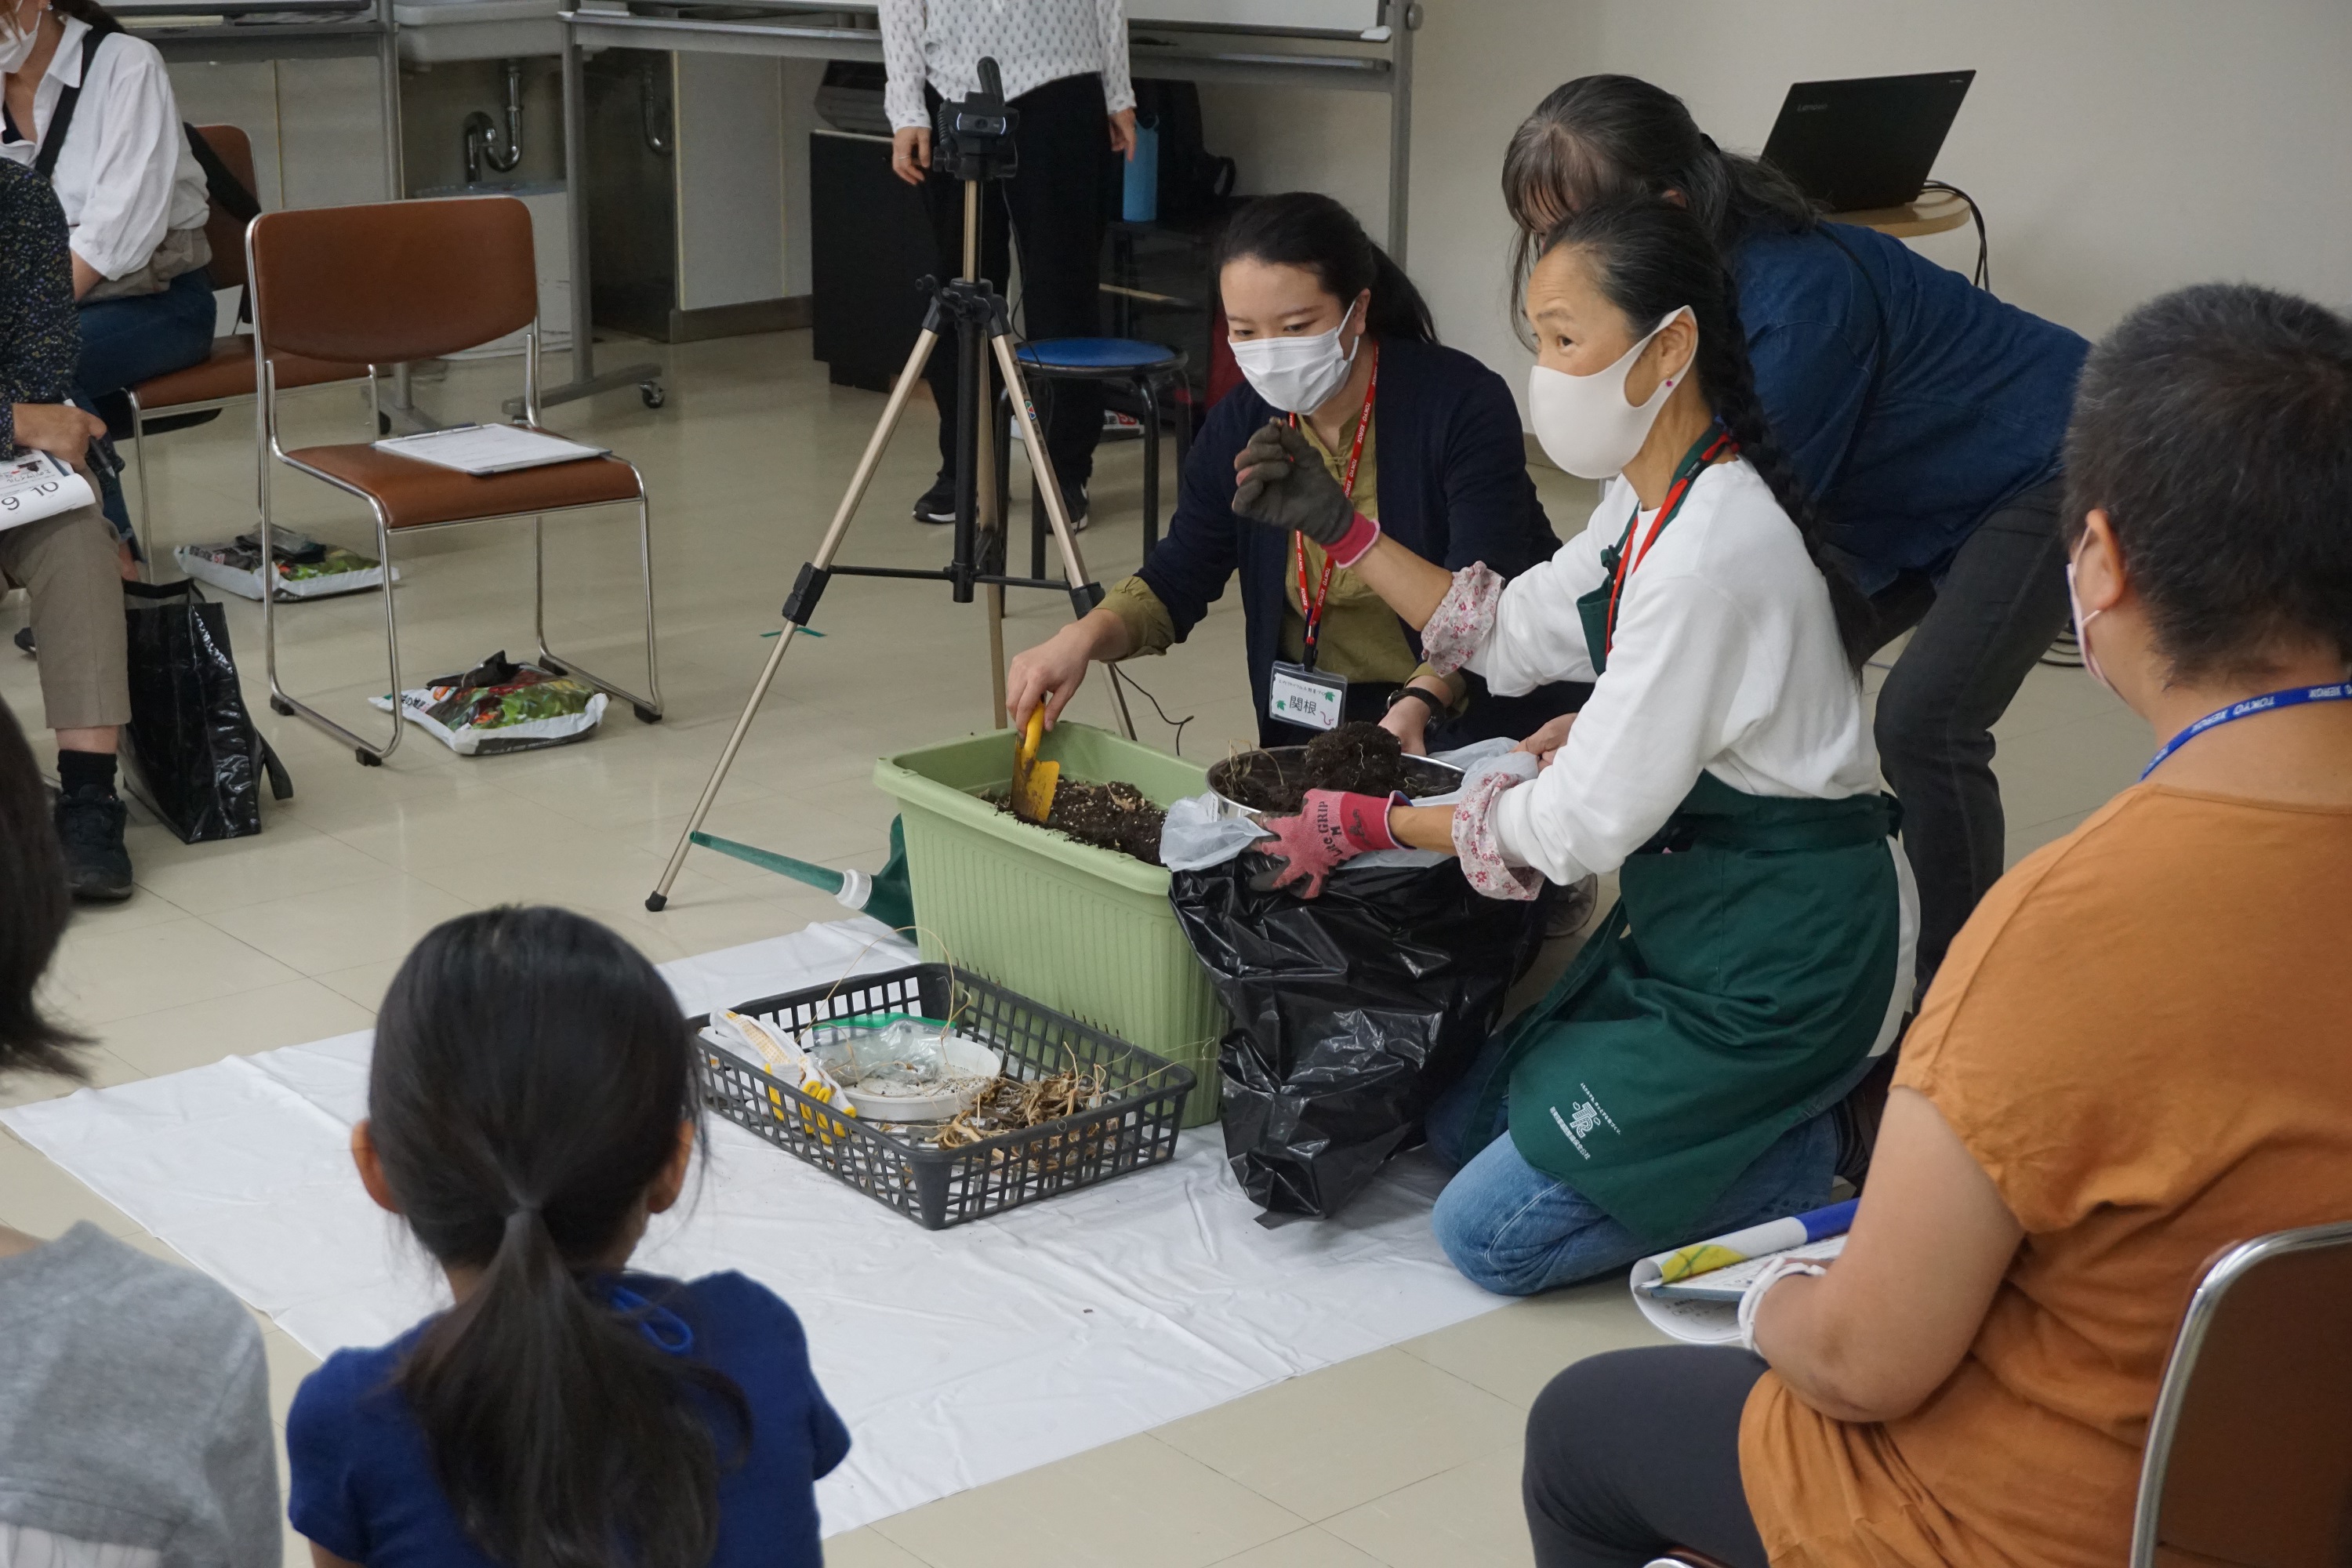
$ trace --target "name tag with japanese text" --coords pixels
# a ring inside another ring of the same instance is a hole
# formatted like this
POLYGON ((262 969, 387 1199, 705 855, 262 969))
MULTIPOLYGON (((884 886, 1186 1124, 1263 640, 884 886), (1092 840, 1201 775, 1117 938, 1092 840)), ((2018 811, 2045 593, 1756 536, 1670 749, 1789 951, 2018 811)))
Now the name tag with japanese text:
POLYGON ((1336 729, 1343 721, 1348 687, 1347 678, 1279 660, 1273 665, 1268 713, 1272 719, 1298 727, 1328 731, 1336 729))

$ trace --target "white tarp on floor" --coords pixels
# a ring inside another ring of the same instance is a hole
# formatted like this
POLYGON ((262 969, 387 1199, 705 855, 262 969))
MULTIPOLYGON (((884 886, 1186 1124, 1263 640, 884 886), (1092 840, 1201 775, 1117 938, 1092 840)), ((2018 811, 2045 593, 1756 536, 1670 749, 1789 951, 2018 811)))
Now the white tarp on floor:
MULTIPOLYGON (((1186 1133, 1172 1163, 965 1226, 930 1233, 723 1121, 713 1120, 708 1173, 679 1214, 658 1220, 635 1264, 677 1277, 738 1268, 783 1295, 805 1321, 820 1378, 856 1439, 851 1459, 819 1489, 828 1535, 1159 1426, 1281 1380, 1461 1321, 1499 1303, 1458 1278, 1431 1238, 1426 1214, 1440 1180, 1418 1160, 1401 1161, 1339 1221, 1265 1229, 1224 1171, 1214 1127, 1186 1133)), ((350 1125, 363 1113, 370 1036, 362 1033, 0 1112, 11 1129, 320 1354, 386 1341, 446 1301, 438 1271, 362 1193, 346 1152, 350 1125)), ((689 1014, 909 962, 908 949, 873 942, 882 927, 854 920, 663 966, 689 1014)))

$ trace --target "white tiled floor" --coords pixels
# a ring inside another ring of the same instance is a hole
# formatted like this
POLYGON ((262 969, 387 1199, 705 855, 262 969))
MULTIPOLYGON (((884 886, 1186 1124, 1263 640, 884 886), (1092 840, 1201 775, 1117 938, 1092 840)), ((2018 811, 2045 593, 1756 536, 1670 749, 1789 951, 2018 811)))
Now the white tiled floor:
MULTIPOLYGON (((814 550, 883 400, 830 385, 796 332, 667 349, 672 398, 656 414, 620 395, 554 410, 556 426, 599 438, 641 465, 655 500, 666 722, 647 728, 617 710, 592 742, 551 752, 464 761, 413 731, 386 768, 365 769, 315 731, 267 711, 257 606, 228 602, 251 709, 296 775, 296 798, 267 806, 260 837, 190 847, 151 823, 133 826, 139 897, 77 918, 48 985, 55 1006, 92 1037, 91 1079, 106 1085, 364 1027, 405 946, 435 922, 467 909, 520 899, 559 901, 608 921, 659 961, 755 939, 839 912, 829 900, 744 865, 698 850, 661 915, 642 908, 757 671, 796 566, 814 550)), ((1517 1500, 1517 1434, 1526 1409, 1550 1373, 1575 1357, 1647 1337, 1613 1284, 1526 1302, 1054 1466, 922 1508, 832 1542, 831 1560, 852 1568, 974 1568, 1040 1561, 1179 1568, 1464 1568, 1528 1561, 1517 1500)), ((835 866, 878 864, 891 810, 866 780, 876 755, 984 727, 989 691, 982 613, 929 586, 839 580, 794 651, 710 821, 713 831, 835 866)), ((2038 669, 1999 731, 2011 858, 2067 829, 2130 779, 2149 748, 2146 731, 2079 672, 2038 669)), ((528 652, 528 532, 512 524, 424 537, 399 547, 404 671, 412 682, 504 649, 528 652)), ((637 678, 633 559, 627 521, 618 513, 551 527, 551 640, 625 685, 637 678)), ((250 425, 237 410, 212 426, 152 441, 161 543, 226 538, 250 527, 250 425)), ((281 669, 289 685, 358 728, 383 722, 362 700, 385 688, 378 599, 293 605, 281 617, 281 669)), ((1254 733, 1239 660, 1239 607, 1229 595, 1187 644, 1137 671, 1184 731, 1186 753, 1214 756, 1254 733)), ((946 537, 906 521, 905 506, 931 477, 930 411, 919 403, 883 468, 845 560, 930 567, 945 559, 946 537)), ((85 1217, 160 1255, 168 1250, 12 1136, 0 1135, 0 1221, 47 1237, 85 1217)), ((1139 560, 1139 463, 1132 445, 1104 450, 1085 548, 1093 573, 1108 584, 1139 560)), ((478 363, 420 380, 420 399, 445 419, 492 416, 512 367, 478 363)), ((319 487, 281 481, 282 520, 367 548, 362 519, 319 487)), ((347 388, 291 398, 298 440, 359 439, 365 409, 347 388)), ((1067 612, 1058 595, 1024 594, 1013 602, 1006 639, 1014 649, 1047 636, 1067 612)), ((266 1332, 278 1415, 310 1359, 273 1329, 266 1332)), ((28 721, 39 713, 34 667, 0 651, 0 696, 28 721)), ((1580 526, 1586 487, 1538 471, 1556 526, 1580 526)), ((69 1085, 29 1079, 0 1087, 0 1104, 59 1094, 69 1085)), ((1109 722, 1099 679, 1078 699, 1077 716, 1109 722)), ((1170 731, 1137 704, 1145 739, 1165 745, 1170 731)), ((0 634, 20 623, 21 605, 0 608, 0 634)))

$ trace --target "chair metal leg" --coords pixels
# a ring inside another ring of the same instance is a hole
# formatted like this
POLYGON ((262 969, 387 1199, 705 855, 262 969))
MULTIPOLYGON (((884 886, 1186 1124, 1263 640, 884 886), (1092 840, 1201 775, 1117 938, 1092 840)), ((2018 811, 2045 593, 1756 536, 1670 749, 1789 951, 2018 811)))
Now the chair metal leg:
POLYGON ((533 516, 534 584, 534 631, 539 658, 543 665, 584 681, 616 700, 626 702, 642 722, 657 723, 664 715, 657 677, 656 626, 650 552, 649 503, 640 482, 637 508, 645 617, 648 696, 641 697, 590 671, 571 658, 552 652, 548 644, 544 617, 544 517, 533 516))
POLYGON ((1159 540, 1161 513, 1160 510, 1160 409, 1155 375, 1146 374, 1138 379, 1145 412, 1143 465, 1144 513, 1143 534, 1145 555, 1149 554, 1159 540))
POLYGON ((152 569, 152 562, 151 544, 149 492, 150 480, 144 447, 144 413, 134 389, 126 389, 125 395, 130 405, 134 464, 138 468, 139 507, 135 534, 141 562, 152 569))
POLYGON ((270 569, 272 537, 266 480, 259 537, 263 567, 263 624, 266 666, 272 709, 282 715, 300 717, 350 746, 362 766, 379 766, 398 748, 405 725, 398 708, 401 691, 390 531, 384 516, 377 510, 375 519, 380 563, 383 574, 383 595, 384 607, 387 661, 394 706, 390 736, 380 747, 285 691, 278 677, 274 635, 275 581, 270 569))

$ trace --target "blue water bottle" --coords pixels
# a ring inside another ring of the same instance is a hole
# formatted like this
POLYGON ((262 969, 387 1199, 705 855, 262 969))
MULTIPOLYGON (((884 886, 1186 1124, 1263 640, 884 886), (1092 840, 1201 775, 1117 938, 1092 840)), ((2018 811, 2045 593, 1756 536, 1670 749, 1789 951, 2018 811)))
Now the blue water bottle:
POLYGON ((1158 139, 1156 126, 1139 121, 1135 132, 1135 148, 1133 157, 1124 164, 1122 219, 1132 224, 1156 222, 1158 189, 1158 139))

